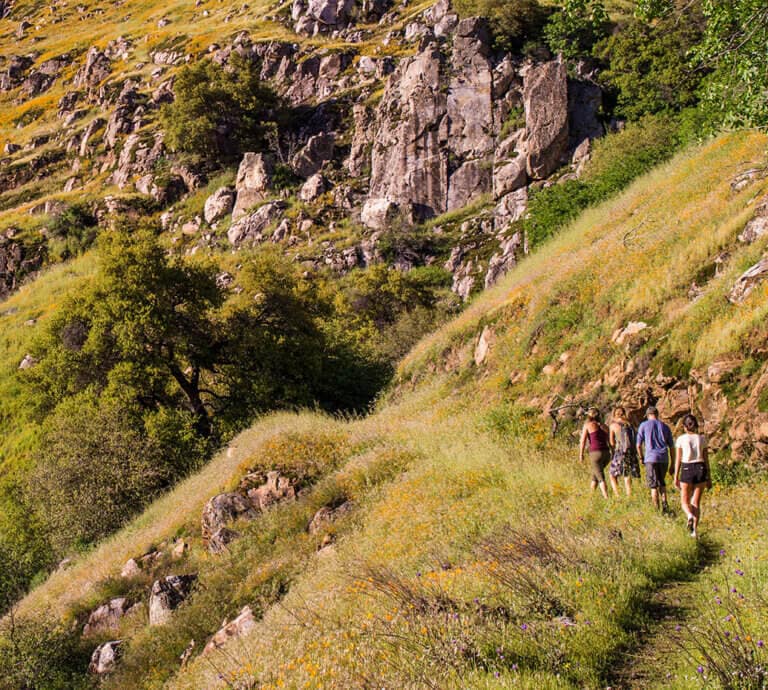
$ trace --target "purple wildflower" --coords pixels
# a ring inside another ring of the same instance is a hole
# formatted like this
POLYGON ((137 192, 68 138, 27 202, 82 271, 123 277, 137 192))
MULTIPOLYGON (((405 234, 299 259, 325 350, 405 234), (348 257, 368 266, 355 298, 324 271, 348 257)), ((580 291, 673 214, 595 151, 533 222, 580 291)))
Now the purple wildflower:
POLYGON ((739 569, 736 569, 735 572, 737 575, 742 576, 744 575, 744 571, 739 569))
POLYGON ((697 671, 699 674, 703 674, 704 670, 704 667, 700 665, 697 667, 697 671))
POLYGON ((678 624, 675 626, 675 630, 676 632, 680 632, 681 630, 682 629, 680 624, 678 624))
POLYGON ((719 554, 722 556, 724 556, 726 553, 725 549, 720 549, 719 554))
POLYGON ((528 625, 525 623, 524 623, 520 625, 521 629, 521 630, 526 631, 528 629, 528 625))
POLYGON ((763 648, 764 646, 764 642, 761 638, 759 641, 758 639, 757 645, 759 648, 763 648))

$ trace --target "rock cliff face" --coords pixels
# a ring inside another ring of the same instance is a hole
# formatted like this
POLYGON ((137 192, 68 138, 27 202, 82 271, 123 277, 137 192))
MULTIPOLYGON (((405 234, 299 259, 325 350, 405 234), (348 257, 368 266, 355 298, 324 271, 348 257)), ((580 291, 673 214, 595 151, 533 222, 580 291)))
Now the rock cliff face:
MULTIPOLYGON (((580 160, 588 150, 588 140, 603 133, 596 116, 601 100, 601 90, 590 81, 568 79, 565 64, 556 58, 534 62, 495 50, 485 21, 478 18, 459 19, 446 0, 442 0, 416 17, 402 30, 390 31, 377 49, 356 47, 372 30, 354 26, 380 20, 383 27, 395 21, 399 13, 384 0, 294 0, 290 24, 299 35, 330 33, 345 43, 340 49, 322 49, 286 41, 256 41, 241 31, 226 45, 213 44, 204 53, 225 68, 233 55, 256 63, 261 79, 270 82, 295 114, 294 123, 263 151, 244 154, 233 188, 221 187, 187 218, 174 211, 174 204, 204 183, 204 170, 192 170, 177 161, 158 126, 157 110, 174 98, 174 71, 182 63, 202 57, 184 53, 184 46, 150 50, 151 67, 139 62, 127 78, 123 64, 133 56, 133 42, 122 37, 89 48, 85 54, 64 54, 41 61, 39 53, 16 54, 2 64, 0 89, 22 100, 56 87, 63 91, 56 97, 58 130, 23 145, 7 141, 0 176, 0 194, 57 174, 63 180, 61 192, 92 187, 84 171, 99 171, 126 196, 137 192, 163 214, 164 227, 195 243, 190 251, 205 247, 239 248, 267 241, 300 248, 314 267, 343 272, 382 259, 377 246, 382 231, 420 222, 478 203, 485 214, 462 226, 445 256, 393 257, 393 265, 406 269, 436 260, 451 266, 455 290, 463 297, 492 284, 514 264, 527 245, 514 223, 525 214, 529 185, 542 183, 562 165, 580 160), (315 245, 312 236, 318 228, 332 229, 342 221, 358 234, 338 250, 331 241, 315 245), (383 55, 381 48, 398 45, 406 57, 383 55), (30 161, 18 162, 30 148, 45 148, 30 161), (290 196, 305 206, 298 215, 291 213, 290 196), (462 260, 445 263, 452 250, 462 260), (296 187, 286 189, 286 170, 296 187)), ((0 259, 0 282, 6 292, 16 286, 20 256, 30 257, 29 247, 9 248, 0 259)), ((140 202, 117 199, 110 203, 121 211, 141 215, 140 202)))

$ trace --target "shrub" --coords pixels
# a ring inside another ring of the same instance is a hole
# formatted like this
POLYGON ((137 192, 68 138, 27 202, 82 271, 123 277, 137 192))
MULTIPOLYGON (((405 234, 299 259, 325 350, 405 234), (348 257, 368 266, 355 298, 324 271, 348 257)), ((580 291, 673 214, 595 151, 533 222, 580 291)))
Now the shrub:
POLYGON ((544 29, 544 34, 547 44, 554 53, 561 53, 566 59, 575 59, 589 54, 595 43, 606 35, 609 19, 602 0, 565 0, 563 6, 550 17, 544 29))
POLYGON ((20 620, 11 616, 5 619, 0 630, 0 690, 76 690, 94 687, 91 681, 85 674, 89 660, 89 653, 81 646, 75 629, 40 619, 30 619, 20 620))
POLYGON ((246 150, 261 150, 265 145, 278 102, 271 88, 260 81, 256 65, 232 53, 228 70, 209 60, 203 60, 181 69, 174 85, 175 101, 164 108, 161 114, 162 123, 167 135, 166 141, 173 150, 197 155, 215 164, 238 157, 246 150))
POLYGON ((56 260, 66 260, 81 253, 92 245, 96 238, 97 232, 97 220, 87 204, 80 203, 71 206, 53 220, 49 227, 50 234, 52 239, 49 250, 56 260))
POLYGON ((497 47, 505 50, 520 51, 526 43, 534 42, 539 38, 546 19, 547 13, 537 0, 457 0, 455 7, 461 16, 481 16, 487 18, 496 43, 497 47))
POLYGON ((86 544, 107 535, 120 526, 151 500, 171 480, 172 468, 166 464, 162 448, 158 442, 141 433, 140 426, 123 411, 112 406, 100 405, 83 395, 67 400, 46 422, 37 459, 37 466, 29 480, 30 500, 46 522, 52 543, 58 552, 62 553, 73 544, 86 544))

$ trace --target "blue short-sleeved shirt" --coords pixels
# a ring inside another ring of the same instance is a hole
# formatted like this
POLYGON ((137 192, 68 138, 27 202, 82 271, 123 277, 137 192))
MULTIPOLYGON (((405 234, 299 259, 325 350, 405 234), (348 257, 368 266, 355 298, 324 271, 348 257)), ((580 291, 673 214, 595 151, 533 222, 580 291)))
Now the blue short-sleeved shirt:
POLYGON ((668 449, 675 447, 670 427, 657 419, 648 419, 640 424, 637 435, 637 443, 638 447, 644 445, 645 450, 644 463, 665 463, 669 461, 668 449))

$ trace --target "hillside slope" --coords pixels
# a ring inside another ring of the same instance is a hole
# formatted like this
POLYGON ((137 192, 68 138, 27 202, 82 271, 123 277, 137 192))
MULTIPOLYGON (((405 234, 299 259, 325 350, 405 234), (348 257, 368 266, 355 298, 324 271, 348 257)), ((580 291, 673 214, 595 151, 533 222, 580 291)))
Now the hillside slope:
MULTIPOLYGON (((702 678, 721 686, 734 674, 759 679, 764 666, 765 584, 766 485, 758 479, 763 460, 760 427, 764 361, 764 316, 768 298, 761 283, 739 304, 726 300, 741 275, 766 249, 766 237, 738 240, 765 194, 765 135, 751 132, 726 135, 686 152, 637 182, 620 198, 588 212, 445 327, 421 343, 400 366, 397 385, 370 418, 342 421, 309 414, 269 416, 241 435, 203 470, 151 507, 141 518, 33 591, 14 611, 18 621, 64 621, 59 632, 87 657, 99 641, 123 639, 118 665, 101 682, 114 688, 437 687, 600 687, 637 682, 642 686, 698 687, 702 678), (587 493, 588 472, 573 461, 577 405, 627 403, 636 413, 650 394, 673 422, 689 407, 702 416, 715 442, 716 487, 705 503, 702 540, 689 540, 680 519, 653 515, 643 489, 607 504, 587 493), (234 524, 238 536, 219 554, 209 553, 202 540, 199 521, 205 503, 217 492, 258 485, 268 470, 278 470, 298 491, 298 500, 281 500, 255 518, 234 524), (195 590, 161 627, 148 625, 147 596, 151 582, 169 574, 197 574, 195 590), (139 604, 110 629, 79 637, 90 611, 119 595, 139 604), (655 594, 674 581, 688 603, 672 611, 664 647, 655 638, 655 594), (665 667, 663 677, 651 678, 632 667, 638 657, 665 667), (119 576, 126 560, 159 552, 126 577, 119 576), (247 610, 201 654, 224 617, 231 619, 247 610), (648 326, 620 340, 615 331, 641 321, 648 326), (546 410, 573 402, 559 412, 555 437, 546 410)), ((89 683, 78 656, 56 656, 62 644, 48 650, 49 687, 75 687, 89 683)))

